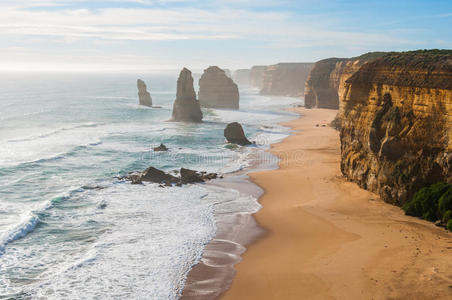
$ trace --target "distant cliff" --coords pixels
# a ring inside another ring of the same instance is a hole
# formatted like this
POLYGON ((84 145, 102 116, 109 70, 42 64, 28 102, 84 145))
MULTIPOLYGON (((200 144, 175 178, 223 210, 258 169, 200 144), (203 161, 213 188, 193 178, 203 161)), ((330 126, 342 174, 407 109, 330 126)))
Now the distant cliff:
POLYGON ((338 109, 340 105, 339 100, 344 91, 345 81, 357 71, 364 64, 386 54, 382 52, 372 52, 353 58, 331 58, 322 60, 317 62, 310 73, 306 82, 306 86, 304 92, 305 102, 305 106, 309 108, 319 108, 338 109))
POLYGON ((237 69, 233 74, 233 79, 236 84, 243 86, 250 86, 250 76, 251 70, 249 69, 237 69))
POLYGON ((264 73, 266 66, 254 66, 251 68, 250 75, 250 86, 256 88, 261 89, 263 85, 263 79, 264 73))
POLYGON ((303 96, 304 94, 305 83, 312 68, 314 67, 314 63, 279 63, 274 65, 269 66, 264 69, 261 94, 266 95, 290 96, 295 97, 303 96))
POLYGON ((342 120, 341 137, 341 171, 348 179, 355 182, 363 188, 380 194, 385 201, 395 204, 401 205, 410 199, 416 191, 423 187, 441 181, 452 182, 452 51, 431 50, 400 53, 391 53, 364 64, 345 82, 341 98, 343 102, 340 113, 342 120))

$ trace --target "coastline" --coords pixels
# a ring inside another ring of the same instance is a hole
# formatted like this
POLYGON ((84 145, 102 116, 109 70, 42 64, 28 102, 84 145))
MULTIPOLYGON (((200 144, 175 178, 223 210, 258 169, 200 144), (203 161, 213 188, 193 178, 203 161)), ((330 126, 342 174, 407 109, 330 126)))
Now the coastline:
MULTIPOLYGON (((244 212, 239 214, 216 216, 217 222, 217 231, 215 237, 205 246, 201 260, 191 269, 187 277, 184 288, 182 293, 181 300, 196 300, 217 299, 229 289, 236 273, 234 266, 242 260, 241 255, 246 251, 246 247, 265 235, 266 231, 257 224, 253 214, 244 212)), ((252 196, 258 202, 264 191, 256 184, 252 182, 248 174, 254 172, 261 170, 270 170, 278 168, 278 159, 270 153, 259 148, 259 151, 253 154, 251 158, 251 165, 242 170, 227 175, 223 178, 210 181, 205 184, 208 186, 235 190, 244 195, 252 196)))
POLYGON ((259 200, 263 208, 254 215, 258 225, 268 232, 248 246, 240 263, 235 266, 237 273, 230 288, 220 299, 407 299, 446 299, 452 297, 452 234, 428 222, 404 215, 400 208, 382 202, 377 195, 361 189, 353 183, 348 182, 341 176, 339 133, 330 127, 317 126, 327 124, 335 117, 337 111, 321 109, 310 110, 299 108, 294 110, 303 116, 298 119, 284 124, 295 130, 295 134, 272 146, 270 152, 280 158, 279 169, 249 173, 251 180, 263 189, 264 193, 259 200))
MULTIPOLYGON (((238 214, 216 215, 216 221, 217 231, 215 237, 205 245, 201 259, 188 273, 180 300, 203 300, 218 299, 229 289, 236 272, 234 266, 242 260, 242 254, 246 251, 248 246, 266 234, 266 230, 257 224, 253 213, 243 212, 238 214)), ((265 149, 256 148, 250 155, 249 160, 250 164, 243 169, 224 175, 224 178, 216 179, 206 182, 206 187, 230 189, 237 191, 243 195, 253 197, 257 203, 265 191, 250 179, 249 174, 254 172, 266 170, 273 170, 278 168, 279 158, 265 149)), ((288 136, 293 131, 288 127, 288 136)), ((282 111, 291 111, 291 108, 286 108, 282 111)), ((298 118, 298 113, 293 117, 298 118)))

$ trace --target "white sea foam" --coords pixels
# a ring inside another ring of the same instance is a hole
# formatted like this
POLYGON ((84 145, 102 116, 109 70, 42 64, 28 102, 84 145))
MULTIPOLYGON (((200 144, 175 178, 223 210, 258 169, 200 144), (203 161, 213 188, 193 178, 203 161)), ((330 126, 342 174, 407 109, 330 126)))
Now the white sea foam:
POLYGON ((0 235, 0 255, 3 254, 6 245, 11 242, 18 239, 23 237, 33 230, 36 226, 39 221, 38 217, 32 213, 29 212, 21 215, 19 223, 12 226, 0 235))
POLYGON ((32 298, 61 299, 113 298, 132 299, 177 299, 182 291, 186 277, 191 267, 199 261, 205 244, 214 237, 216 216, 254 213, 261 207, 253 197, 245 196, 234 190, 202 185, 162 188, 156 184, 136 185, 119 183, 112 178, 117 173, 143 169, 151 165, 168 170, 186 167, 210 172, 225 173, 237 171, 249 166, 251 158, 270 144, 287 136, 287 128, 274 124, 291 115, 276 113, 277 106, 293 103, 294 99, 280 98, 277 104, 270 98, 244 93, 241 98, 241 111, 205 109, 205 123, 189 124, 165 122, 170 116, 174 92, 156 93, 153 101, 164 109, 144 109, 136 104, 135 77, 129 84, 114 88, 110 95, 111 82, 102 89, 89 80, 86 91, 77 91, 77 96, 60 91, 53 100, 46 88, 42 100, 37 93, 26 96, 32 106, 22 113, 10 98, 4 106, 13 117, 9 128, 0 128, 0 173, 0 215, 5 216, 0 223, 0 289, 0 296, 16 297, 27 295, 32 298), (239 121, 243 124, 248 137, 257 142, 256 146, 227 149, 222 135, 225 123, 239 121), (155 153, 150 149, 163 141, 171 149, 167 152, 155 153), (43 112, 36 115, 36 126, 21 115, 39 110, 43 112), (82 185, 102 187, 83 190, 82 185), (57 199, 52 203, 47 199, 57 199))

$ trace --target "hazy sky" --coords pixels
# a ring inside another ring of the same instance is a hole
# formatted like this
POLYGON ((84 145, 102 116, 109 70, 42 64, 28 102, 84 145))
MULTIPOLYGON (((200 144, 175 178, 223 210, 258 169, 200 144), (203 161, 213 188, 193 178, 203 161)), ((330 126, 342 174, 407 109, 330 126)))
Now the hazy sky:
POLYGON ((232 68, 246 68, 252 65, 299 61, 307 62, 329 57, 351 57, 370 51, 405 50, 424 48, 452 48, 452 0, 391 0, 368 0, 344 1, 306 0, 293 1, 275 0, 220 0, 206 1, 184 0, 22 0, 0 0, 0 70, 133 70, 176 69, 185 66, 195 69, 202 69, 210 65, 232 68))

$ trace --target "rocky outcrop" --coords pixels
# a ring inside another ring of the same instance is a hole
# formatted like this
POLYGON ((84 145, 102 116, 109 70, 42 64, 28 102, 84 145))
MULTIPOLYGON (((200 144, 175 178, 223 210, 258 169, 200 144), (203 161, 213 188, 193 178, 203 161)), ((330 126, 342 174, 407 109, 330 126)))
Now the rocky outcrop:
POLYGON ((250 78, 251 70, 249 69, 237 69, 233 74, 233 78, 234 82, 238 84, 240 86, 249 86, 250 84, 250 78))
POLYGON ((173 105, 172 121, 191 122, 201 122, 203 117, 202 110, 201 112, 199 101, 196 100, 196 94, 193 85, 193 78, 190 70, 184 68, 180 73, 177 83, 177 92, 176 99, 173 105))
POLYGON ((142 184, 143 182, 147 182, 158 183, 167 186, 171 186, 174 184, 179 186, 185 184, 189 184, 194 183, 203 182, 214 179, 219 176, 215 173, 200 172, 188 169, 182 168, 178 171, 174 171, 175 174, 180 173, 179 177, 166 173, 163 171, 153 167, 150 167, 142 172, 136 172, 132 173, 120 179, 130 180, 132 184, 142 184))
POLYGON ((250 86, 254 88, 262 89, 263 85, 263 79, 264 73, 266 66, 253 66, 250 71, 250 86))
POLYGON ((162 143, 157 147, 155 147, 154 146, 153 151, 157 152, 168 151, 168 148, 162 143))
POLYGON ((229 123, 225 129, 224 130, 224 135, 228 142, 231 143, 241 145, 243 146, 252 144, 246 137, 242 127, 240 123, 236 122, 232 122, 234 123, 229 123))
POLYGON ((357 183, 361 187, 377 193, 386 201, 394 204, 401 205, 411 198, 415 192, 427 185, 442 181, 451 183, 452 176, 452 51, 421 51, 389 54, 365 64, 346 81, 341 110, 342 120, 341 137, 341 169, 346 178, 357 183))
POLYGON ((182 168, 181 167, 180 174, 181 184, 197 183, 202 182, 218 178, 216 173, 212 173, 200 172, 188 169, 182 168))
POLYGON ((305 83, 312 68, 314 67, 314 63, 281 63, 269 66, 264 69, 263 80, 261 94, 266 95, 286 96, 295 97, 299 97, 304 95, 305 83))
POLYGON ((205 70, 199 81, 199 91, 198 95, 200 104, 202 107, 213 108, 224 108, 239 109, 239 93, 238 88, 231 78, 228 77, 223 70, 215 66, 211 66, 205 70))
POLYGON ((137 82, 138 93, 139 99, 139 104, 142 105, 152 107, 152 99, 149 92, 148 93, 146 85, 144 81, 140 79, 138 79, 137 82))
POLYGON ((311 71, 307 79, 304 94, 306 108, 317 108, 338 109, 340 106, 340 99, 344 93, 345 81, 357 71, 358 71, 360 67, 366 63, 384 55, 386 53, 380 52, 371 52, 358 57, 350 58, 331 58, 322 60, 317 62, 311 71))

